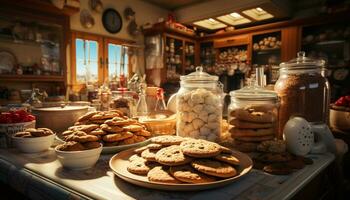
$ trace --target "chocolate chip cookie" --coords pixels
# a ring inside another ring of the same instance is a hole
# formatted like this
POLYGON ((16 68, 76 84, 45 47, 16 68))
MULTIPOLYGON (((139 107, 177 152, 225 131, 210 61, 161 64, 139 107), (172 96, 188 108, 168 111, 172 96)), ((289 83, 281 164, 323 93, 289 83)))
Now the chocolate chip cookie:
POLYGON ((169 166, 174 166, 186 164, 191 162, 192 160, 191 158, 184 155, 181 150, 180 146, 176 145, 171 145, 173 146, 170 146, 163 148, 157 152, 155 158, 158 163, 169 166))
POLYGON ((218 155, 222 151, 220 145, 216 144, 217 143, 210 142, 203 140, 185 140, 187 141, 183 141, 180 145, 182 152, 186 155, 191 156, 189 157, 203 158, 212 157, 218 155))
POLYGON ((170 168, 170 174, 177 179, 183 182, 188 183, 207 183, 215 181, 215 178, 213 177, 208 176, 196 170, 192 167, 189 165, 182 165, 180 166, 174 166, 170 168))
POLYGON ((206 159, 199 159, 191 162, 191 166, 197 170, 205 174, 210 175, 217 177, 226 178, 235 176, 237 173, 236 169, 230 165, 227 164, 222 162, 206 159))

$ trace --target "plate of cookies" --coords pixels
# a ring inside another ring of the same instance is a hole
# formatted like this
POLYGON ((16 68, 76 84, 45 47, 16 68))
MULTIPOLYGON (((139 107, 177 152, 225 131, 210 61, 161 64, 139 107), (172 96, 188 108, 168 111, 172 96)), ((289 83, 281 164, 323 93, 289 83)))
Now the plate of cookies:
POLYGON ((117 110, 113 110, 109 111, 100 112, 102 111, 91 112, 87 113, 79 118, 76 123, 61 134, 57 137, 66 142, 73 141, 81 143, 92 142, 100 142, 103 146, 102 153, 113 153, 130 148, 146 144, 151 136, 151 133, 147 130, 146 126, 140 123, 136 120, 128 117, 124 115, 121 111, 117 110))
POLYGON ((201 190, 219 187, 232 183, 249 172, 252 168, 253 163, 249 156, 245 154, 222 146, 216 143, 203 140, 170 135, 168 136, 160 136, 151 138, 150 143, 145 146, 130 149, 120 152, 112 157, 109 163, 110 167, 117 176, 122 179, 133 184, 148 188, 164 190, 181 191, 188 191, 201 190))

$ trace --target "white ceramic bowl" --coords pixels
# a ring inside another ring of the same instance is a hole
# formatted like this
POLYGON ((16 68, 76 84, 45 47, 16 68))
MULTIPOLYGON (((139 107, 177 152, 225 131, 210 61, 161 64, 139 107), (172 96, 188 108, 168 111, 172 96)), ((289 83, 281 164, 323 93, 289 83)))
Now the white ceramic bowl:
POLYGON ((330 126, 337 129, 344 130, 350 130, 350 111, 344 111, 332 109, 330 109, 330 126))
POLYGON ((99 146, 101 147, 88 150, 78 151, 64 151, 58 150, 58 145, 55 149, 57 157, 62 166, 66 168, 78 170, 86 169, 90 168, 95 165, 99 158, 102 150, 102 145, 99 146))
POLYGON ((48 150, 49 148, 53 143, 55 136, 54 134, 51 135, 39 137, 28 138, 16 137, 12 136, 12 144, 21 151, 25 153, 36 153, 48 150))

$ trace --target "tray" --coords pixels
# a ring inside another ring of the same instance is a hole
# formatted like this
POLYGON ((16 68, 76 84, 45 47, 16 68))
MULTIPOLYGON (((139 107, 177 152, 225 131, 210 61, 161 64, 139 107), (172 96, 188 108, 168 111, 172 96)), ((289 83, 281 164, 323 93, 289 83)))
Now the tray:
POLYGON ((238 180, 245 175, 252 169, 253 163, 248 155, 237 151, 232 152, 241 162, 240 166, 237 168, 238 175, 234 177, 209 183, 194 184, 190 184, 186 183, 182 184, 157 183, 148 181, 147 177, 133 174, 127 171, 127 166, 129 162, 128 158, 134 154, 134 149, 129 149, 121 152, 115 155, 110 159, 109 163, 110 167, 115 174, 120 178, 128 182, 142 187, 154 189, 176 191, 192 191, 210 189, 220 187, 234 182, 238 180))

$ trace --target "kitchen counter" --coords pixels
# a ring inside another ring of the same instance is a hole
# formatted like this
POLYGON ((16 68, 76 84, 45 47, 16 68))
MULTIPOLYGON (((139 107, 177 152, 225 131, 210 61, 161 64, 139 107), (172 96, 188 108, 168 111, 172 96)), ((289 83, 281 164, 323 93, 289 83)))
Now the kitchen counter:
POLYGON ((314 162, 314 164, 306 166, 305 168, 287 176, 281 176, 271 175, 258 170, 253 170, 245 176, 233 183, 224 187, 211 190, 187 192, 173 192, 147 189, 130 184, 116 177, 110 169, 108 164, 109 160, 112 155, 102 155, 95 167, 82 171, 67 170, 62 168, 56 157, 54 150, 52 149, 45 152, 33 154, 24 154, 15 149, 0 149, 0 181, 4 182, 30 198, 37 199, 141 199, 150 199, 154 200, 161 199, 241 199, 291 199, 309 183, 325 170, 334 160, 335 156, 329 153, 321 155, 310 155, 314 162))

